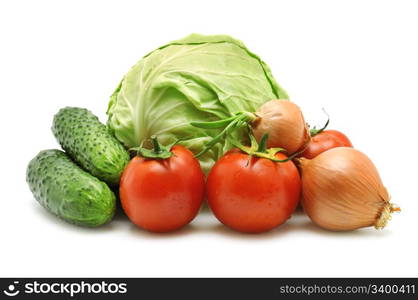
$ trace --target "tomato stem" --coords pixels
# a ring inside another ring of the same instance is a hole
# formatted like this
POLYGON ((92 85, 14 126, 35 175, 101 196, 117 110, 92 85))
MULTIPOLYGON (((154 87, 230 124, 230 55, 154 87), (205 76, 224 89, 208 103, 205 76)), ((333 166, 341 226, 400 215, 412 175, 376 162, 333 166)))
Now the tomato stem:
POLYGON ((140 147, 131 148, 130 150, 135 151, 138 156, 141 156, 145 158, 154 159, 166 159, 174 155, 171 151, 171 149, 174 145, 180 141, 181 140, 176 140, 176 141, 165 146, 161 145, 158 140, 157 136, 153 135, 151 138, 153 146, 153 149, 147 149, 142 147, 142 143, 140 147))
POLYGON ((248 112, 237 112, 234 116, 221 120, 209 122, 191 122, 190 124, 195 127, 199 128, 208 129, 220 129, 222 128, 221 132, 211 139, 199 153, 194 156, 199 157, 204 154, 231 132, 236 129, 248 125, 248 123, 252 122, 258 118, 254 113, 248 112))
POLYGON ((157 136, 153 135, 152 137, 151 135, 152 144, 153 142, 154 152, 157 154, 161 153, 161 148, 157 138, 157 136))
POLYGON ((234 138, 230 137, 229 138, 230 143, 245 153, 249 154, 249 158, 254 157, 263 158, 271 160, 275 162, 286 162, 296 157, 296 155, 294 154, 283 160, 278 159, 276 156, 276 153, 286 151, 282 148, 272 148, 266 149, 266 142, 268 138, 267 134, 263 135, 263 137, 259 145, 257 142, 253 134, 250 126, 248 124, 247 128, 250 141, 250 146, 245 146, 239 141, 234 138))
POLYGON ((257 151, 258 152, 262 152, 262 153, 266 152, 266 145, 268 137, 268 133, 265 133, 262 137, 259 144, 257 151))
POLYGON ((326 129, 329 124, 330 120, 330 116, 329 115, 325 110, 324 108, 323 110, 325 114, 326 114, 328 118, 325 124, 322 128, 318 129, 317 129, 315 125, 311 130, 310 128, 310 136, 312 137, 322 132, 326 129))

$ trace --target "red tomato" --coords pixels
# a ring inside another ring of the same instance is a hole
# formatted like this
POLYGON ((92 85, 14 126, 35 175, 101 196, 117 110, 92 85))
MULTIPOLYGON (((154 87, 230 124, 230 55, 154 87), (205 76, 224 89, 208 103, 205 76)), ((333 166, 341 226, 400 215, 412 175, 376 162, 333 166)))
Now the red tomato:
POLYGON ((204 198, 205 182, 203 173, 198 162, 189 150, 181 146, 175 146, 170 150, 174 155, 166 159, 149 159, 137 156, 130 161, 123 173, 120 183, 120 197, 123 209, 131 221, 138 226, 150 231, 159 232, 167 232, 176 230, 184 226, 193 220, 197 214, 200 208, 204 198))
POLYGON ((338 147, 353 147, 351 142, 347 136, 340 132, 335 130, 325 130, 312 137, 310 142, 304 152, 299 156, 311 159, 324 152, 330 149, 338 147))
MULTIPOLYGON (((298 202, 301 186, 300 178, 296 166, 290 161, 283 163, 275 162, 264 158, 252 157, 249 162, 249 155, 238 150, 234 150, 225 154, 213 167, 208 177, 207 184, 207 193, 209 206, 220 222, 236 230, 243 232, 256 233, 270 230, 286 221, 295 209, 298 202)), ((277 159, 286 159, 285 154, 277 153, 277 159)))

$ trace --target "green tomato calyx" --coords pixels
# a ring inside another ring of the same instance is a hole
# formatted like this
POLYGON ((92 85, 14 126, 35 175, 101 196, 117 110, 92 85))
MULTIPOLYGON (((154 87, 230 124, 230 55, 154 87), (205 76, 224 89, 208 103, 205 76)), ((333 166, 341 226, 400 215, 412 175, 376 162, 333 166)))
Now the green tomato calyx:
POLYGON ((275 162, 286 162, 292 160, 295 156, 295 154, 285 159, 281 160, 276 157, 277 152, 285 152, 286 150, 282 148, 270 148, 266 149, 266 146, 268 138, 268 134, 266 133, 264 134, 259 143, 256 140, 250 129, 249 130, 250 146, 244 146, 238 141, 232 138, 229 139, 232 145, 233 145, 242 151, 246 153, 251 157, 256 157, 263 158, 271 160, 275 162))
POLYGON ((145 158, 156 159, 165 159, 169 158, 174 155, 171 151, 171 148, 179 141, 176 141, 165 146, 161 145, 158 140, 157 136, 153 135, 151 138, 153 146, 153 149, 147 149, 142 147, 142 145, 139 147, 132 148, 129 150, 135 151, 137 155, 145 158))

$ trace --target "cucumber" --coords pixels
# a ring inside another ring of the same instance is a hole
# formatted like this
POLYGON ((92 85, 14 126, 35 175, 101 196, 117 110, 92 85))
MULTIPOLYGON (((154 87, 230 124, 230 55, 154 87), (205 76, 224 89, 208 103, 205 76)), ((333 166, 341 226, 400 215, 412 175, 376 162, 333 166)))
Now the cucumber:
POLYGON ((110 132, 106 125, 102 124, 95 115, 86 109, 74 107, 67 107, 60 110, 54 117, 52 129, 54 135, 66 153, 84 169, 96 177, 106 182, 110 185, 115 186, 119 184, 120 177, 130 158, 128 153, 122 145, 110 132))
POLYGON ((105 183, 83 170, 68 157, 63 151, 53 149, 42 151, 34 158, 30 162, 27 168, 26 176, 26 180, 36 200, 47 210, 57 216, 71 223, 84 226, 95 227, 106 223, 112 219, 115 211, 115 195, 105 183))

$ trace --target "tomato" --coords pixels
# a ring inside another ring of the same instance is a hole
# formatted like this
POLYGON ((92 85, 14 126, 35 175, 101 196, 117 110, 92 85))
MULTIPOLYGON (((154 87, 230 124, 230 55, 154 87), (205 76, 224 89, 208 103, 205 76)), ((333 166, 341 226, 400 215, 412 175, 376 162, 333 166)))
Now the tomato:
POLYGON ((351 142, 346 135, 338 131, 334 130, 325 130, 312 137, 310 142, 304 152, 299 156, 311 159, 315 157, 321 153, 333 148, 340 147, 353 147, 351 142))
POLYGON ((204 175, 197 160, 189 150, 181 146, 173 146, 170 151, 173 155, 167 159, 146 158, 137 156, 132 159, 127 166, 122 175, 120 183, 120 197, 123 209, 131 221, 138 226, 150 231, 157 232, 167 232, 176 230, 184 226, 193 220, 197 214, 203 201, 205 192, 205 182, 204 175))
MULTIPOLYGON (((298 202, 301 186, 300 178, 296 167, 291 161, 283 162, 276 162, 265 158, 253 157, 249 159, 249 155, 239 150, 232 150, 224 155, 214 166, 208 175, 207 187, 208 204, 218 220, 227 226, 238 231, 252 233, 265 232, 285 222, 296 208, 298 202)), ((281 160, 286 158, 285 154, 279 153, 275 156, 281 160)))

